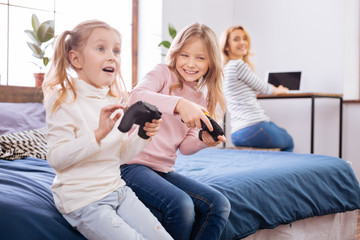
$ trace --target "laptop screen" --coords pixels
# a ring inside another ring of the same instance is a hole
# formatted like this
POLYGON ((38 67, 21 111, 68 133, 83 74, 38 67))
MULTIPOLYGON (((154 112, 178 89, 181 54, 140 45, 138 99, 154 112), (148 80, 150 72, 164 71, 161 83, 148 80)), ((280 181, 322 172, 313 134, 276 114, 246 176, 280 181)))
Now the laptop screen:
POLYGON ((298 90, 300 89, 301 71, 294 71, 292 72, 269 72, 268 77, 268 81, 271 85, 272 84, 277 87, 277 86, 282 85, 285 87, 289 88, 289 90, 298 90))

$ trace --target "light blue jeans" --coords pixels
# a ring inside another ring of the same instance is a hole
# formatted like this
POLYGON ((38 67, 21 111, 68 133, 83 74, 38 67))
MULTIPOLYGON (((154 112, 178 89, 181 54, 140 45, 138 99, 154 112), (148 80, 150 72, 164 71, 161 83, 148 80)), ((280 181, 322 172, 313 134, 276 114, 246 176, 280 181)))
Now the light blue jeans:
POLYGON ((166 231, 150 211, 141 203, 132 190, 129 187, 125 186, 118 189, 102 199, 77 210, 69 214, 63 214, 63 217, 75 228, 84 235, 87 239, 102 240, 108 239, 109 240, 121 239, 138 240, 142 239, 157 240, 162 239, 167 240, 172 238, 166 231))
POLYGON ((275 124, 271 121, 267 122, 261 122, 245 128, 239 130, 231 134, 232 143, 236 146, 254 147, 263 148, 279 148, 284 151, 292 152, 294 147, 293 138, 289 135, 285 129, 279 127, 275 124))
POLYGON ((179 240, 201 240, 218 240, 225 226, 230 212, 230 204, 228 200, 224 195, 213 188, 200 182, 175 172, 164 173, 155 171, 143 165, 137 164, 121 165, 121 173, 122 177, 133 190, 139 198, 152 212, 159 220, 174 239, 179 240))

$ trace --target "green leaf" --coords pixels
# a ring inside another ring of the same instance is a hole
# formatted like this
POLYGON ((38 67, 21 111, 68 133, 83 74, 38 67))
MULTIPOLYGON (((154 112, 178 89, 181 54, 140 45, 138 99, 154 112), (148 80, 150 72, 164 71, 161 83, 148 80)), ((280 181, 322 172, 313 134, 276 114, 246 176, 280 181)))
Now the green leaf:
POLYGON ((31 55, 39 59, 43 59, 43 55, 39 55, 39 54, 34 53, 31 55))
POLYGON ((173 40, 176 36, 177 34, 177 32, 173 25, 169 24, 168 26, 168 30, 170 35, 172 38, 173 40))
POLYGON ((171 44, 169 41, 163 41, 157 46, 161 47, 159 46, 164 46, 165 48, 169 48, 171 44))
POLYGON ((34 43, 39 45, 41 44, 37 37, 35 32, 30 30, 24 30, 24 31, 34 43))
POLYGON ((33 56, 37 58, 42 59, 44 55, 44 51, 37 45, 29 42, 27 42, 28 45, 33 52, 33 56))
POLYGON ((54 36, 54 29, 50 24, 42 23, 39 27, 38 29, 37 36, 39 40, 41 43, 46 42, 53 38, 54 36))
POLYGON ((37 32, 38 28, 39 28, 40 24, 38 17, 34 14, 32 14, 32 25, 34 32, 37 32))
POLYGON ((50 60, 48 57, 44 57, 43 59, 43 63, 45 67, 46 67, 50 60))
POLYGON ((48 24, 49 25, 53 28, 55 27, 54 24, 54 20, 47 20, 49 21, 45 21, 44 24, 48 24))

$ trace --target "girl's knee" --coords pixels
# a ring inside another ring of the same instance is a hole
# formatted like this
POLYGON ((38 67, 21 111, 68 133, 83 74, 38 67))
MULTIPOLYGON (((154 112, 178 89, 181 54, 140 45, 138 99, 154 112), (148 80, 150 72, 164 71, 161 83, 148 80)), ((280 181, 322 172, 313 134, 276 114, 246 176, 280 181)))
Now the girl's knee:
POLYGON ((214 203, 214 207, 216 212, 222 212, 223 214, 228 216, 230 214, 231 206, 231 205, 229 201, 225 196, 221 194, 216 200, 214 203))
POLYGON ((182 219, 183 221, 191 223, 194 222, 195 219, 194 204, 192 200, 189 196, 184 196, 180 201, 178 198, 177 203, 177 207, 175 211, 177 215, 177 217, 182 219))
POLYGON ((293 139, 289 134, 288 139, 288 140, 285 148, 281 150, 283 151, 292 152, 294 148, 294 143, 293 139))

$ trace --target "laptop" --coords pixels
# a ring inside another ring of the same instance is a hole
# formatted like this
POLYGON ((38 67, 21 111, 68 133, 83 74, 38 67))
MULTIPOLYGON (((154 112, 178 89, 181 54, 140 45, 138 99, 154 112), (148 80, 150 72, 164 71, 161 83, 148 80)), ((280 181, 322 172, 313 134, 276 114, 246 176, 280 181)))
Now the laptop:
POLYGON ((299 92, 300 90, 301 75, 302 71, 269 71, 267 74, 268 83, 269 83, 277 87, 277 86, 282 85, 285 87, 289 88, 289 92, 299 92))

